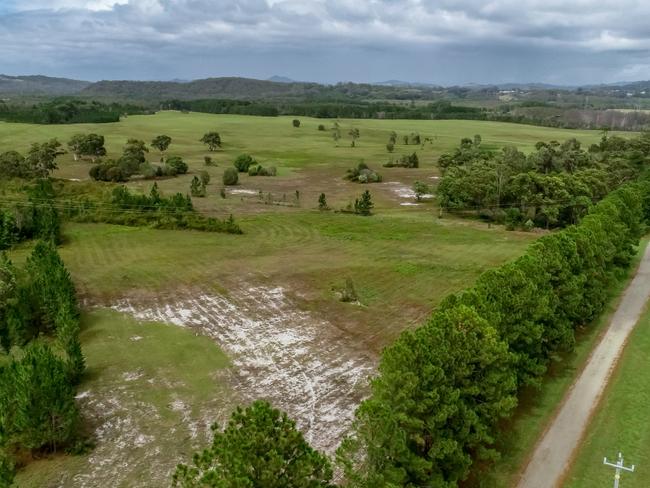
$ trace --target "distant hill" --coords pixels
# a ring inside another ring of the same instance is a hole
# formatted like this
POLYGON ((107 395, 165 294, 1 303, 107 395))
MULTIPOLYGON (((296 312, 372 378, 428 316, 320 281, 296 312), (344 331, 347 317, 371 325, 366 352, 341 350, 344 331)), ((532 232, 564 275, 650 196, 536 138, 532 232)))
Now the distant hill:
POLYGON ((297 81, 284 76, 282 76, 274 75, 267 79, 267 81, 277 82, 282 83, 293 83, 297 81))
POLYGON ((7 96, 42 95, 56 96, 77 94, 82 90, 91 84, 90 82, 71 79, 50 77, 38 75, 32 76, 10 76, 0 74, 0 95, 7 96))
POLYGON ((185 100, 203 98, 221 98, 238 99, 276 97, 294 97, 320 93, 322 86, 315 83, 281 82, 234 77, 224 77, 196 80, 184 83, 174 82, 128 81, 102 81, 89 85, 82 90, 81 95, 88 97, 136 100, 157 100, 176 99, 185 100))

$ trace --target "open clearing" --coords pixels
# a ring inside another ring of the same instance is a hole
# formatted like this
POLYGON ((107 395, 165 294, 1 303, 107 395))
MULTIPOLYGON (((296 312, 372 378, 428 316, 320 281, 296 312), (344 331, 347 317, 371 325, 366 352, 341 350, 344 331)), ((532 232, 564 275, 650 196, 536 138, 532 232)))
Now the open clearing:
MULTIPOLYGON (((473 220, 439 219, 432 198, 416 203, 410 186, 416 180, 437 184, 436 157, 457 145, 461 137, 481 134, 484 145, 496 148, 511 143, 527 151, 539 140, 578 138, 587 145, 600 139, 598 132, 570 131, 499 123, 460 121, 340 120, 343 135, 352 126, 360 128, 361 138, 354 149, 344 137, 336 148, 329 132, 316 131, 319 123, 330 127, 333 121, 303 118, 300 129, 291 128, 291 117, 272 118, 163 112, 153 116, 132 116, 115 125, 36 126, 0 123, 0 151, 26 148, 30 142, 56 137, 65 142, 73 133, 93 131, 105 135, 110 156, 117 156, 128 137, 150 140, 163 132, 174 139, 168 154, 182 155, 190 164, 190 175, 157 181, 163 193, 188 191, 192 175, 205 168, 212 176, 207 198, 194 200, 196 207, 207 214, 223 216, 233 213, 246 234, 240 236, 184 231, 168 231, 99 224, 66 224, 61 254, 88 309, 82 339, 90 370, 79 397, 98 445, 88 455, 36 461, 19 477, 19 486, 103 486, 160 486, 164 486, 175 463, 189 460, 192 451, 207 444, 209 424, 224 422, 234 405, 262 396, 288 411, 316 447, 333 452, 366 388, 381 349, 405 329, 420 323, 443 297, 472 283, 480 273, 518 255, 539 234, 511 232, 473 220), (265 166, 277 165, 279 177, 241 177, 238 187, 229 188, 225 200, 219 196, 222 170, 240 153, 249 152, 265 166), (392 129, 400 135, 415 132, 434 141, 422 147, 397 144, 394 158, 417 150, 421 163, 418 169, 380 168, 389 158, 385 145, 392 129), (372 192, 376 214, 370 218, 314 211, 318 194, 325 191, 330 207, 341 208, 367 188, 372 192), (346 169, 363 160, 383 175, 384 184, 360 185, 343 180, 346 169), (208 154, 197 140, 208 130, 220 131, 225 148, 212 155, 218 167, 204 167, 203 157, 208 154), (341 303, 337 296, 349 277, 359 297, 359 304, 341 303), (265 205, 267 193, 288 205, 265 205), (132 459, 128 469, 121 469, 126 457, 132 459)), ((86 181, 89 164, 64 155, 55 177, 86 181)), ((147 191, 153 182, 134 180, 127 185, 147 191)), ((28 250, 27 246, 11 254, 19 262, 28 250)))

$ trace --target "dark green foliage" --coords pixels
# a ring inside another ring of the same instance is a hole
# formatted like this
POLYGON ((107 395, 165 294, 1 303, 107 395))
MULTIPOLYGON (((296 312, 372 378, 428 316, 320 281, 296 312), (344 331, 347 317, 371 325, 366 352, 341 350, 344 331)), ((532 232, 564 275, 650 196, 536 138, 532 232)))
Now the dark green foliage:
POLYGON ((610 142, 606 135, 599 145, 592 146, 589 152, 582 150, 578 141, 570 139, 561 144, 554 141, 536 144, 536 151, 527 156, 513 148, 505 148, 501 153, 490 153, 481 147, 479 135, 473 139, 464 139, 458 149, 440 157, 439 164, 444 173, 437 190, 440 206, 448 210, 474 210, 483 217, 498 221, 506 221, 508 228, 527 227, 529 222, 538 227, 561 227, 576 223, 587 213, 588 209, 615 188, 637 177, 645 161, 650 160, 650 148, 641 143, 647 136, 643 135, 637 138, 610 142))
POLYGON ((248 172, 249 176, 277 176, 277 169, 273 166, 266 168, 258 164, 249 167, 248 172))
POLYGON ((367 189, 361 196, 360 198, 355 200, 354 207, 354 213, 364 216, 368 216, 371 215, 372 208, 374 207, 370 193, 367 189))
POLYGON ((210 156, 204 156, 204 164, 207 166, 217 166, 217 165, 212 159, 210 156))
POLYGON ((200 141, 208 146, 209 151, 214 151, 221 147, 222 142, 220 136, 218 132, 209 132, 204 134, 200 141))
POLYGON ((186 174, 188 170, 188 166, 183 159, 179 156, 171 156, 166 159, 166 166, 172 169, 173 174, 186 174))
POLYGON ((318 127, 318 131, 325 131, 326 129, 324 125, 323 124, 319 124, 318 127))
POLYGON ((236 168, 227 168, 224 170, 223 177, 223 184, 227 186, 236 185, 238 182, 238 172, 236 168))
POLYGON ((136 226, 146 225, 162 229, 190 229, 208 232, 220 232, 238 234, 242 233, 241 228, 237 225, 232 217, 222 220, 201 215, 194 210, 190 196, 177 193, 169 197, 164 197, 160 193, 155 182, 150 191, 149 195, 133 194, 124 186, 117 187, 113 190, 110 201, 97 205, 90 202, 86 205, 79 205, 68 213, 69 218, 83 222, 104 222, 123 225, 136 226))
MULTIPOLYGON (((342 444, 337 456, 352 486, 419 486, 454 487, 466 477, 474 461, 494 459, 500 422, 509 416, 516 403, 516 393, 526 386, 539 384, 549 365, 562 352, 571 350, 575 341, 575 329, 586 325, 601 313, 614 277, 629 266, 639 238, 645 231, 650 184, 645 181, 621 186, 592 208, 578 225, 537 240, 521 258, 483 274, 473 288, 446 298, 425 325, 413 331, 404 332, 395 343, 384 350, 378 376, 372 383, 372 394, 357 410, 354 434, 342 444)), ((475 147, 478 140, 463 143, 475 147)))
POLYGON ((190 192, 192 197, 206 197, 206 185, 196 176, 194 176, 191 182, 190 188, 190 192))
POLYGON ((68 377, 68 372, 65 362, 52 351, 51 347, 41 340, 36 340, 27 346, 21 359, 12 361, 0 374, 0 409, 3 413, 0 423, 0 437, 4 446, 32 450, 44 449, 51 452, 70 444, 75 437, 78 426, 79 417, 74 397, 75 390, 68 377))
POLYGON ((29 179, 44 178, 48 177, 51 172, 57 168, 56 162, 56 158, 65 152, 60 149, 61 145, 56 139, 52 139, 44 143, 33 143, 30 148, 26 157, 15 151, 10 151, 0 154, 0 178, 16 178, 29 179))
POLYGON ((251 165, 255 165, 256 161, 248 154, 242 154, 237 157, 233 163, 234 167, 240 172, 248 172, 251 165))
POLYGON ((318 202, 318 209, 322 211, 329 210, 329 207, 327 203, 326 196, 323 192, 319 195, 318 202))
POLYGON ((390 142, 386 145, 387 152, 392 153, 394 150, 394 143, 390 142))
POLYGON ((296 119, 293 119, 292 124, 294 128, 299 128, 301 124, 300 120, 296 119))
POLYGON ((419 158, 415 152, 410 155, 402 155, 397 161, 393 161, 392 156, 390 161, 384 164, 384 167, 396 167, 415 168, 419 168, 419 158))
POLYGON ((86 157, 94 161, 98 158, 106 155, 106 150, 104 146, 105 140, 103 136, 92 133, 90 134, 77 134, 72 137, 68 143, 68 147, 73 154, 75 160, 86 157))
POLYGON ((144 114, 148 112, 145 108, 133 105, 127 105, 114 103, 110 104, 104 104, 96 101, 76 100, 56 99, 52 101, 32 105, 24 104, 8 105, 0 101, 0 119, 9 122, 44 124, 98 123, 108 123, 119 122, 121 114, 144 114))
POLYGON ((322 488, 331 487, 332 469, 327 457, 310 447, 295 426, 295 422, 288 418, 285 413, 271 407, 267 402, 257 401, 245 409, 237 408, 224 431, 220 433, 218 424, 213 426, 214 438, 211 446, 201 452, 194 454, 192 466, 180 464, 173 476, 173 486, 185 488, 246 488, 322 488))
POLYGON ((372 170, 363 162, 361 162, 355 167, 347 170, 345 178, 351 181, 361 183, 374 183, 382 181, 382 176, 373 170, 372 170))
POLYGON ((355 147, 356 143, 356 141, 360 136, 360 132, 358 128, 353 128, 349 130, 348 134, 350 135, 351 139, 351 147, 355 147))
POLYGON ((159 135, 154 138, 151 143, 151 146, 158 150, 161 154, 161 162, 165 152, 168 148, 172 141, 171 137, 164 135, 159 135))
POLYGON ((424 195, 430 194, 431 190, 431 188, 425 183, 419 181, 415 181, 413 185, 413 190, 415 194, 416 200, 420 201, 424 195))
POLYGON ((13 474, 15 460, 25 458, 27 453, 52 452, 72 446, 78 440, 79 415, 75 401, 75 386, 80 380, 86 366, 79 341, 78 306, 72 281, 52 241, 39 241, 22 270, 16 270, 4 255, 0 258, 0 345, 9 355, 0 365, 0 480, 9 480, 13 474), (46 336, 55 337, 55 341, 44 340, 46 336))

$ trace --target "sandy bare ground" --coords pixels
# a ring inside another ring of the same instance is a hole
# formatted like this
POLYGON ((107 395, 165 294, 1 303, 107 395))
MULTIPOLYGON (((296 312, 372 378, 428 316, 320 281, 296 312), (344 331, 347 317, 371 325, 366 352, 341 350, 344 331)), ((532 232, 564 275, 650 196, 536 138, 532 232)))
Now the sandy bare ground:
POLYGON ((355 409, 367 392, 368 380, 375 368, 375 358, 355 346, 348 338, 329 322, 299 308, 281 287, 254 286, 230 290, 230 295, 206 294, 188 295, 171 302, 167 299, 151 302, 138 302, 128 299, 120 300, 113 308, 130 314, 138 319, 165 322, 193 329, 212 338, 233 359, 233 388, 246 401, 262 398, 288 412, 313 446, 330 454, 335 450, 351 423, 355 409))
POLYGON ((650 245, 645 252, 636 275, 626 290, 605 334, 592 353, 584 369, 568 393, 556 417, 539 442, 517 486, 521 488, 553 488, 559 485, 572 457, 587 427, 592 413, 598 404, 617 361, 622 353, 625 344, 640 316, 650 295, 650 245))

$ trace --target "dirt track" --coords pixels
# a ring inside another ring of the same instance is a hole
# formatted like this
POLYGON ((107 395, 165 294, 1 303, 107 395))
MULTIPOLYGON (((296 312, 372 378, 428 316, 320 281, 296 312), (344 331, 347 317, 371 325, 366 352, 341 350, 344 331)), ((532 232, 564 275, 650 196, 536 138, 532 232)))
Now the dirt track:
POLYGON ((571 459, 588 425, 589 420, 602 395, 616 363, 622 353, 625 343, 640 317, 650 294, 650 245, 645 251, 636 275, 626 290, 605 334, 592 353, 584 369, 568 393, 556 417, 537 445, 531 459, 518 483, 518 488, 554 488, 559 485, 571 459))

